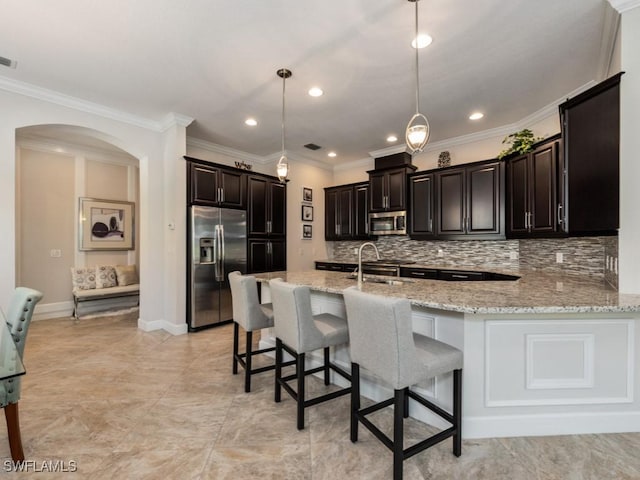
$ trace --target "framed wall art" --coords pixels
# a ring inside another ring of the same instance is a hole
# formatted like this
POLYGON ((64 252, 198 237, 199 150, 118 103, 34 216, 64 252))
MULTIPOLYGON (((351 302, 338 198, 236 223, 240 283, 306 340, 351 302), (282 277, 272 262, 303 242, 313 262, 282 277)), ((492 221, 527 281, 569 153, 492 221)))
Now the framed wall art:
POLYGON ((307 224, 303 224, 302 227, 302 239, 312 239, 312 225, 307 224))
POLYGON ((308 187, 302 187, 302 198, 303 202, 307 202, 311 203, 312 201, 312 189, 308 187))
POLYGON ((79 250, 83 251, 102 250, 131 250, 135 249, 134 236, 134 224, 135 204, 131 202, 88 198, 81 197, 79 201, 79 250))
POLYGON ((313 221, 313 206, 309 205, 302 205, 301 218, 302 221, 313 221))

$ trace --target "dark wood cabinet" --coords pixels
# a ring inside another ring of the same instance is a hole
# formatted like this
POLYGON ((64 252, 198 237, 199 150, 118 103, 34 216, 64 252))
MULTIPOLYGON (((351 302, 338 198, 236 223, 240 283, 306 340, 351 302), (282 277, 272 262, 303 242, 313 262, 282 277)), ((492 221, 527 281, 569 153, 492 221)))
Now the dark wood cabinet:
POLYGON ((344 263, 326 262, 316 261, 315 266, 316 270, 323 270, 341 272, 353 272, 357 268, 357 264, 348 263, 344 263))
POLYGON ((619 73, 560 105, 561 121, 563 140, 563 180, 561 186, 561 202, 563 206, 563 217, 562 230, 571 235, 583 235, 616 234, 619 226, 619 178, 620 82, 622 73, 619 73))
POLYGON ((272 271, 282 271, 286 270, 286 243, 284 239, 248 239, 248 273, 260 273, 272 271))
POLYGON ((485 239, 504 239, 504 170, 502 161, 492 161, 480 162, 462 167, 449 168, 435 173, 436 196, 437 200, 436 233, 438 238, 449 239, 466 239, 470 238, 485 239))
POLYGON ((266 177, 250 175, 248 178, 247 196, 248 200, 247 218, 248 222, 247 230, 250 237, 282 237, 286 236, 286 185, 278 181, 266 177))
POLYGON ((434 207, 435 202, 434 173, 425 173, 413 175, 409 177, 409 234, 412 238, 421 239, 433 238, 435 234, 434 207))
POLYGON ((413 166, 405 166, 401 167, 369 171, 370 199, 370 204, 369 211, 374 212, 397 211, 406 210, 407 200, 407 175, 417 168, 413 166))
POLYGON ((240 171, 191 162, 188 163, 190 182, 189 195, 191 204, 243 209, 246 205, 245 201, 246 197, 246 175, 240 171))
POLYGON ((359 183, 325 188, 325 240, 350 240, 367 238, 368 226, 368 183, 359 183))
POLYGON ((558 179, 561 178, 559 166, 560 141, 558 136, 554 136, 542 143, 537 145, 531 153, 506 160, 506 193, 507 197, 506 206, 506 228, 507 237, 512 238, 556 236, 561 233, 561 214, 562 206, 559 202, 558 191, 558 179))

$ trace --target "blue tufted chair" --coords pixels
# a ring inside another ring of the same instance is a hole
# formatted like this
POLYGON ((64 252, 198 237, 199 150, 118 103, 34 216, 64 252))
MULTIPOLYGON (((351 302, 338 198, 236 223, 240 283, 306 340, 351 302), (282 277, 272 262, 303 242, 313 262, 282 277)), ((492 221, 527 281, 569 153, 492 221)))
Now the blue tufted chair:
MULTIPOLYGON (((28 330, 36 304, 42 299, 43 294, 36 290, 24 287, 18 287, 13 293, 7 314, 6 321, 21 358, 23 357, 26 338, 28 330)), ((20 462, 24 460, 24 456, 20 433, 18 406, 18 402, 20 398, 21 380, 19 376, 0 382, 0 406, 4 408, 11 454, 14 462, 20 462)))

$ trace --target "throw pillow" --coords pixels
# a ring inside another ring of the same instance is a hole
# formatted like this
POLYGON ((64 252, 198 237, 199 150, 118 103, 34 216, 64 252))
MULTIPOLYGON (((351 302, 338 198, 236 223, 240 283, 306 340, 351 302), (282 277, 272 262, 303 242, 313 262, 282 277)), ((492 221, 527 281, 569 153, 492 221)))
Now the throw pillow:
POLYGON ((115 270, 117 278, 117 282, 119 286, 123 286, 135 284, 139 283, 139 280, 135 265, 115 265, 115 270))
POLYGON ((95 289, 96 287, 96 281, 95 268, 78 268, 72 267, 71 270, 72 280, 72 284, 74 289, 84 290, 95 289))
POLYGON ((117 286, 116 273, 114 267, 106 265, 104 266, 96 266, 96 288, 106 288, 113 287, 117 286))

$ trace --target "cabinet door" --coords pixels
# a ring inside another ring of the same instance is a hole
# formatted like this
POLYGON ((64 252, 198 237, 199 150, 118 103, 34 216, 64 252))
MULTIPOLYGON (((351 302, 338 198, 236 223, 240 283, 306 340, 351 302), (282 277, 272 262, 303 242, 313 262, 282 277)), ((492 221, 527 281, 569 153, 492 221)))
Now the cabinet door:
POLYGON ((269 182, 269 206, 268 219, 270 222, 269 236, 286 236, 286 185, 279 182, 269 182))
POLYGON ((382 172, 377 173, 371 173, 369 177, 370 182, 370 212, 381 212, 386 210, 386 194, 387 196, 386 175, 382 172))
POLYGON ((465 172, 463 168, 449 170, 436 174, 438 198, 438 227, 437 231, 438 235, 459 235, 465 233, 465 172))
POLYGON ((524 155, 508 161, 507 168, 507 235, 524 235, 528 232, 529 196, 529 155, 524 155))
POLYGON ((248 176, 248 209, 247 213, 248 225, 248 236, 267 236, 268 206, 268 187, 270 182, 266 179, 261 177, 248 176))
POLYGON ((504 234, 503 226, 503 209, 501 199, 503 195, 504 182, 502 180, 502 163, 496 162, 475 167, 466 167, 467 187, 467 210, 466 231, 468 235, 504 234))
POLYGON ((246 175, 238 172, 221 169, 219 172, 220 185, 222 198, 220 204, 221 206, 233 208, 245 208, 245 193, 246 175))
POLYGON ((338 237, 338 222, 337 218, 338 204, 338 196, 339 190, 335 189, 327 190, 325 192, 325 240, 336 240, 338 237))
POLYGON ((533 233, 547 233, 557 231, 557 187, 556 183, 557 179, 557 142, 540 147, 530 154, 530 170, 531 174, 530 189, 530 231, 533 233))
POLYGON ((248 239, 248 273, 262 273, 268 271, 269 267, 268 256, 268 240, 264 239, 248 239))
POLYGON ((434 217, 434 178, 433 174, 428 174, 411 177, 409 181, 410 215, 409 235, 415 236, 434 236, 435 232, 434 217))
POLYGON ((191 202, 194 203, 204 205, 217 205, 218 199, 218 192, 217 169, 207 167, 199 165, 192 165, 191 170, 191 202))
POLYGON ((353 239, 364 239, 368 238, 368 226, 369 184, 363 184, 354 186, 354 206, 353 210, 354 214, 353 227, 353 239))
POLYGON ((392 211, 399 210, 406 210, 406 168, 395 171, 389 171, 387 174, 387 183, 388 187, 387 192, 387 209, 392 211))
POLYGON ((352 217, 353 205, 353 187, 348 187, 346 188, 340 189, 338 193, 339 197, 337 214, 339 229, 339 237, 342 239, 348 239, 352 237, 353 231, 352 217))
POLYGON ((286 270, 287 261, 286 260, 286 244, 285 240, 280 240, 276 239, 274 240, 270 240, 269 253, 269 271, 282 271, 286 270))

